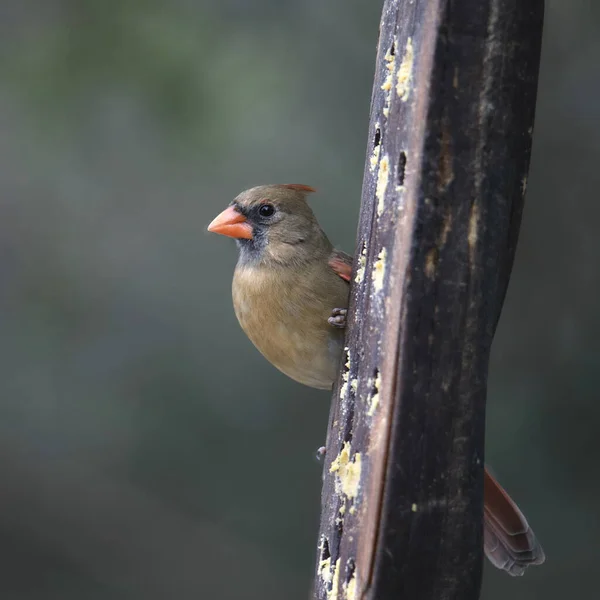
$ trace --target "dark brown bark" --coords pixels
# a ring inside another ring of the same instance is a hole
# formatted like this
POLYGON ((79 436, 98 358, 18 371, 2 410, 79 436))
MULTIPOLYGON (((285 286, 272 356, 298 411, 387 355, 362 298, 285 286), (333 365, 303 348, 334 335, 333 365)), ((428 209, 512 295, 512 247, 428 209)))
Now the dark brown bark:
POLYGON ((490 346, 510 276, 521 217, 530 155, 543 17, 543 0, 386 0, 383 11, 373 93, 344 372, 333 398, 325 462, 315 594, 317 599, 428 600, 475 600, 479 595, 482 566, 482 515, 485 401, 490 346))

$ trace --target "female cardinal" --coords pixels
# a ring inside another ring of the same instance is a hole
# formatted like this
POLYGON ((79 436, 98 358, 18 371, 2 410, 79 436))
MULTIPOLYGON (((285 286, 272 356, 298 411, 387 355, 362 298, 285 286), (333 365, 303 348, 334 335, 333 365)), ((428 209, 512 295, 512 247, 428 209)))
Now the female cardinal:
MULTIPOLYGON (((330 389, 336 379, 343 349, 345 320, 352 266, 352 257, 335 249, 321 228, 306 201, 306 195, 316 190, 297 183, 254 187, 239 194, 228 207, 209 224, 208 231, 236 238, 240 256, 234 273, 232 289, 234 309, 241 327, 261 353, 275 366, 294 380, 315 388, 330 389)), ((526 566, 544 563, 544 553, 521 511, 486 469, 484 479, 484 552, 493 565, 513 575, 522 575, 526 566)))

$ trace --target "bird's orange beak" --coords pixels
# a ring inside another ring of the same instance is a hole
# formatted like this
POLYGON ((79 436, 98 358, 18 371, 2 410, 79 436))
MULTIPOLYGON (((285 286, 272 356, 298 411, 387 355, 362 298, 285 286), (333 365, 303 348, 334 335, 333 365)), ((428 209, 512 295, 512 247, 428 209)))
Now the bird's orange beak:
POLYGON ((238 212, 232 205, 222 212, 209 224, 208 231, 220 234, 237 239, 253 239, 253 234, 252 226, 247 221, 246 217, 238 212))

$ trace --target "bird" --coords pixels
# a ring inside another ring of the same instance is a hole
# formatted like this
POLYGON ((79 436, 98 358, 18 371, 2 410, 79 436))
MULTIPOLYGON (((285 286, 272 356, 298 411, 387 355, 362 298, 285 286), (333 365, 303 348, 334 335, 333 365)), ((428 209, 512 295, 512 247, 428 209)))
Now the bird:
MULTIPOLYGON (((304 184, 273 184, 253 187, 240 193, 208 226, 208 231, 235 239, 239 251, 232 284, 233 305, 236 316, 246 335, 267 360, 289 377, 302 384, 319 389, 331 389, 337 377, 342 358, 353 257, 334 247, 320 226, 307 201, 307 196, 317 190, 304 184)), ((527 566, 542 564, 545 560, 544 551, 519 508, 486 467, 484 473, 484 553, 493 565, 514 576, 523 574, 527 566)))

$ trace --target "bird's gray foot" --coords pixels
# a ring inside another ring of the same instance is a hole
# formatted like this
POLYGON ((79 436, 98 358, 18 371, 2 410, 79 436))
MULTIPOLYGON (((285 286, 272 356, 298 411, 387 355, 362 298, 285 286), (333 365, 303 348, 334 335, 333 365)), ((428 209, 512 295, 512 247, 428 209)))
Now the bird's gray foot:
POLYGON ((331 315, 328 319, 329 324, 334 327, 339 328, 346 328, 347 312, 347 308, 333 308, 331 315))

